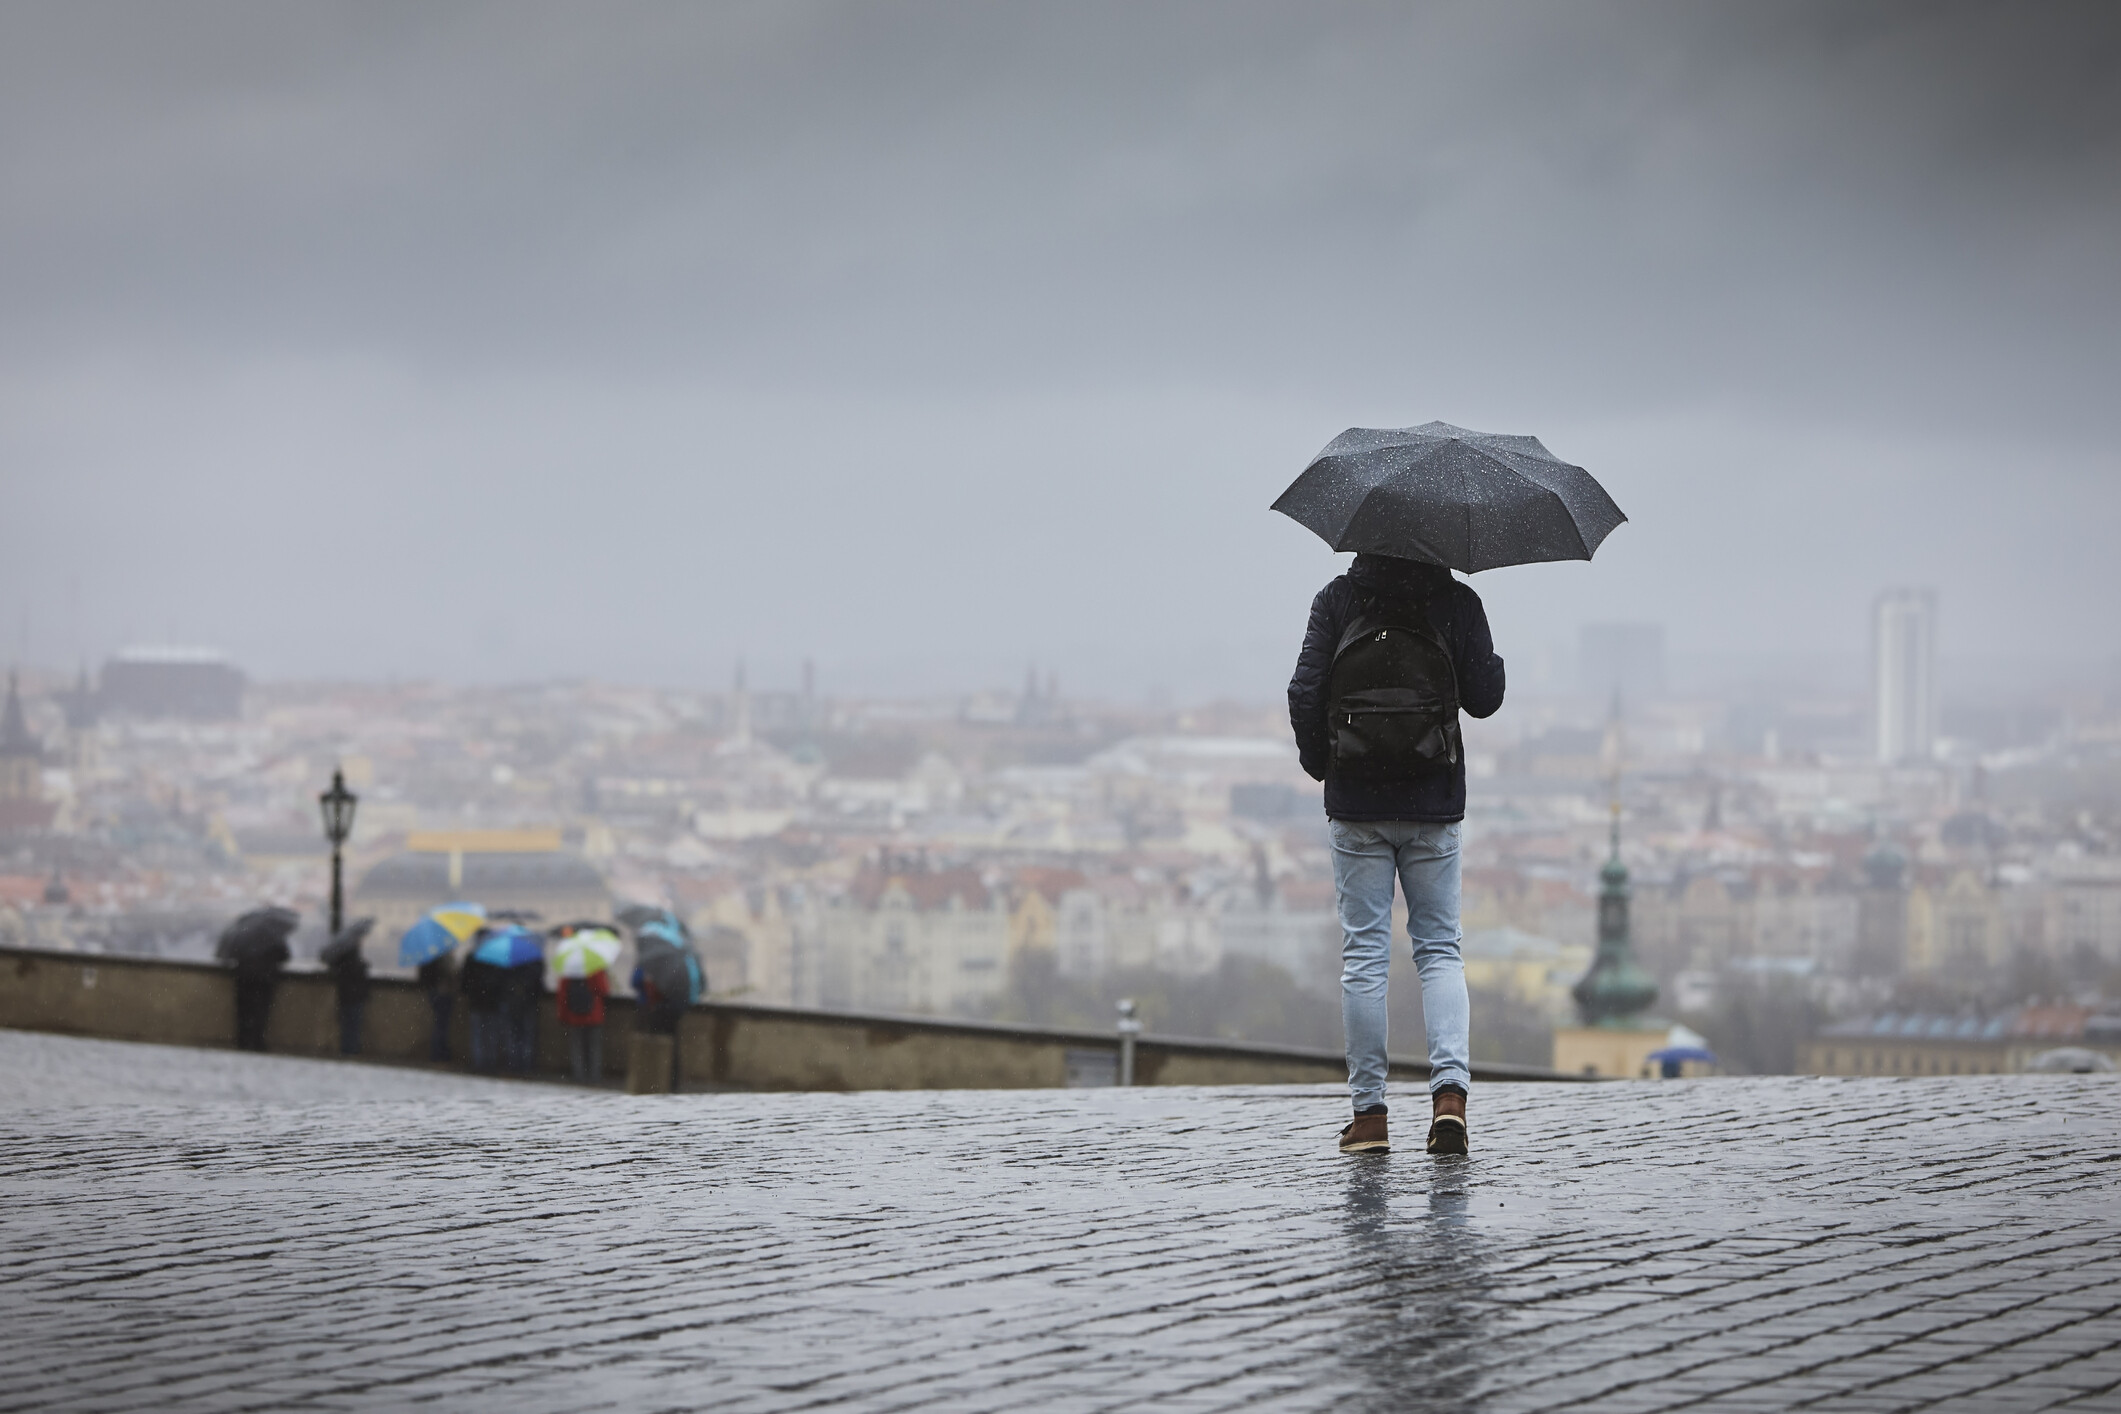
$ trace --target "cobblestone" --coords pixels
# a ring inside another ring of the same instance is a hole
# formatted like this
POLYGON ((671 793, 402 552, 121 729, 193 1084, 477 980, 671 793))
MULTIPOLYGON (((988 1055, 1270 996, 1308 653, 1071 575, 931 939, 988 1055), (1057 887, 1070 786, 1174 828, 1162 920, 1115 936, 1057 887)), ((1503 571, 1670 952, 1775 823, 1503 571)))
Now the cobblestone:
POLYGON ((415 1071, 0 1034, 0 1361, 0 1410, 750 1409, 1225 1410, 2121 1409, 2121 1084, 2111 1077, 1777 1080, 1479 1088, 1471 1158, 1341 1157, 1331 1147, 1343 1100, 1330 1090, 1269 1088, 624 1097, 415 1071))

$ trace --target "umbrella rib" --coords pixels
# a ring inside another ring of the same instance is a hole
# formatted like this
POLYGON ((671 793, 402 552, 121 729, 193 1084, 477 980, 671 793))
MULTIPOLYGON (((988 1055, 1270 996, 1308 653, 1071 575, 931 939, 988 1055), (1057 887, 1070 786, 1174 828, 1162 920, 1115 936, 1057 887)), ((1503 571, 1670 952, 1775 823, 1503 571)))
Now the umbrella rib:
MULTIPOLYGON (((1475 520, 1471 498, 1470 476, 1461 462, 1460 471, 1461 485, 1459 499, 1464 524, 1465 556, 1469 574, 1480 565, 1475 550, 1475 520)), ((1459 442, 1475 455, 1496 461, 1500 461, 1475 447, 1459 442)))
POLYGON ((1593 553, 1584 540, 1582 529, 1568 503, 1558 490, 1529 476, 1500 458, 1495 461, 1519 480, 1538 489, 1551 502, 1557 505, 1562 513, 1562 519, 1577 540, 1581 558, 1587 561, 1593 559, 1593 553))
POLYGON ((1366 490, 1351 511, 1332 547, 1337 552, 1344 552, 1352 548, 1346 543, 1372 498, 1386 491, 1395 479, 1440 456, 1449 442, 1440 442, 1415 455, 1390 475, 1384 476, 1366 490))

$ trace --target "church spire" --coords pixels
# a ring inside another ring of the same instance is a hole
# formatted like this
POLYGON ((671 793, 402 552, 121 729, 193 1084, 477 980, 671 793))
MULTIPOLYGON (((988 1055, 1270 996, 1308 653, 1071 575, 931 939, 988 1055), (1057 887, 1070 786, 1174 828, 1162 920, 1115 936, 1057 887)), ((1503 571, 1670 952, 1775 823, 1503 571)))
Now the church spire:
POLYGON ((1610 792, 1609 857, 1600 872, 1597 951, 1592 966, 1571 991, 1585 1025, 1622 1024, 1644 1012, 1657 1000, 1658 990, 1655 980, 1632 958, 1629 875, 1620 851, 1622 810, 1620 793, 1619 704, 1616 692, 1613 717, 1608 729, 1607 748, 1612 768, 1610 792))

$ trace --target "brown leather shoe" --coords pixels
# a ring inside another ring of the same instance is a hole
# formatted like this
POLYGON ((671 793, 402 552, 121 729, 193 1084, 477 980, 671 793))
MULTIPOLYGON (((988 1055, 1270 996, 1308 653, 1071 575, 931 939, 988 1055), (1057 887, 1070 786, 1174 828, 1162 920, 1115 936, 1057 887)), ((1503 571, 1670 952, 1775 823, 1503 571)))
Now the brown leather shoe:
POLYGON ((1340 1131, 1339 1148, 1342 1153, 1390 1152, 1387 1125, 1387 1115, 1383 1113, 1356 1115, 1351 1122, 1340 1131))
POLYGON ((1434 1093, 1432 1097, 1432 1122, 1427 1138, 1426 1151, 1433 1155, 1465 1155, 1468 1151, 1468 1132, 1465 1118, 1466 1096, 1459 1090, 1447 1087, 1434 1093))

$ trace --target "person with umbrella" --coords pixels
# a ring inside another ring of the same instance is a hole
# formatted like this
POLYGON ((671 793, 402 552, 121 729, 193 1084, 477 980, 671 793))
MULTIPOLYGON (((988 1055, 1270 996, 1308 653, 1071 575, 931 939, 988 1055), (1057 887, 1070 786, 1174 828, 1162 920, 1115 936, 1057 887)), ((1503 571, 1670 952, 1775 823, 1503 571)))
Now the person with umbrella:
POLYGON ((609 968, 623 949, 622 939, 607 925, 594 922, 567 923, 554 930, 551 966, 555 974, 558 1018, 568 1035, 571 1075, 577 1083, 595 1085, 602 1080, 602 1034, 609 991, 609 968))
POLYGON ((1464 1154, 1468 1148, 1469 1005, 1460 950, 1460 837, 1467 792, 1459 714, 1485 718, 1502 706, 1506 679, 1478 593, 1450 572, 1590 555, 1624 516, 1587 472, 1557 460, 1535 438, 1488 434, 1434 423, 1402 430, 1350 429, 1330 443, 1273 505, 1356 559, 1316 595, 1288 695, 1291 726, 1306 773, 1324 782, 1343 941, 1343 1017, 1353 1115, 1338 1143, 1344 1153, 1387 1151, 1387 986, 1394 885, 1404 892, 1414 959, 1421 982, 1430 1071, 1429 1153, 1464 1154))
POLYGON ((454 1009, 457 978, 454 959, 457 947, 484 926, 485 910, 479 904, 459 902, 440 906, 421 918, 402 936, 399 949, 399 966, 414 968, 433 1015, 429 1059, 437 1064, 451 1061, 450 1024, 454 1009))
POLYGON ((234 968, 235 1044, 240 1049, 264 1052, 267 1025, 280 973, 291 955, 287 939, 300 923, 300 915, 285 907, 267 906, 244 913, 228 925, 217 940, 216 957, 234 968))
POLYGON ((538 1021, 545 969, 544 934, 524 925, 536 917, 527 913, 492 914, 505 924, 476 946, 473 955, 502 968, 501 1001, 501 1058, 505 1070, 518 1075, 528 1075, 535 1069, 538 1021))
POLYGON ((363 942, 376 923, 373 917, 362 917, 342 928, 317 956, 333 978, 341 1055, 360 1055, 365 1009, 371 992, 370 967, 363 953, 363 942))
POLYGON ((680 1024, 686 1011, 706 993, 705 975, 685 924, 670 910, 636 904, 621 912, 620 921, 635 930, 637 965, 630 980, 637 998, 636 1031, 651 1037, 668 1039, 670 1077, 681 1075, 680 1024))
POLYGON ((492 1073, 505 1064, 513 1070, 514 1050, 509 1037, 508 1012, 520 927, 504 921, 497 926, 482 927, 474 936, 461 972, 460 991, 468 1011, 471 1068, 478 1073, 492 1073))

